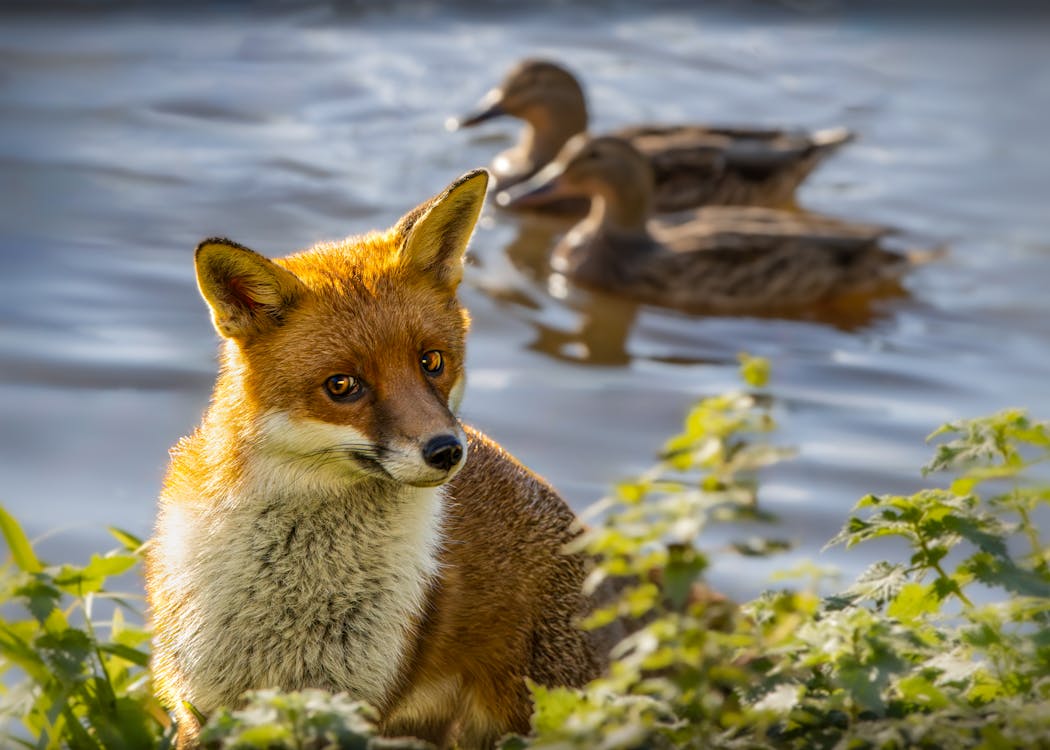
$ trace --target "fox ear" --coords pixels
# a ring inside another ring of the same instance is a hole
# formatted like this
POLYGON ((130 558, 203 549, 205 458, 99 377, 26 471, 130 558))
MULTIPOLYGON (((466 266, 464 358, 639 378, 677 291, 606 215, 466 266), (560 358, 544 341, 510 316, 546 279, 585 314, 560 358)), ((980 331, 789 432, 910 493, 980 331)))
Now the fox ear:
POLYGON ((202 295, 211 309, 213 323, 219 334, 227 338, 246 339, 279 325, 285 313, 295 305, 305 289, 294 274, 254 251, 226 239, 212 238, 199 243, 195 255, 198 285, 202 295))
POLYGON ((405 215, 394 229, 402 237, 401 256, 410 264, 435 278, 441 284, 455 289, 462 277, 465 251, 484 202, 488 181, 488 173, 483 169, 476 169, 458 178, 444 192, 405 215))

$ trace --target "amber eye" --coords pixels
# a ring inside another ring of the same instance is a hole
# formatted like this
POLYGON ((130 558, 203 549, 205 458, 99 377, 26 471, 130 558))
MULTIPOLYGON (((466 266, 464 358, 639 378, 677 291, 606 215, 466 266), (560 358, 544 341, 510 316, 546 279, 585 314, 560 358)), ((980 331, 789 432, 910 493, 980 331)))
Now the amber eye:
POLYGON ((324 387, 330 397, 335 400, 347 400, 352 399, 361 393, 361 385, 359 380, 352 376, 345 374, 337 374, 329 377, 325 382, 324 387))
POLYGON ((422 355, 420 360, 423 370, 429 374, 434 375, 440 374, 444 366, 444 360, 441 352, 436 350, 431 350, 426 352, 422 355))

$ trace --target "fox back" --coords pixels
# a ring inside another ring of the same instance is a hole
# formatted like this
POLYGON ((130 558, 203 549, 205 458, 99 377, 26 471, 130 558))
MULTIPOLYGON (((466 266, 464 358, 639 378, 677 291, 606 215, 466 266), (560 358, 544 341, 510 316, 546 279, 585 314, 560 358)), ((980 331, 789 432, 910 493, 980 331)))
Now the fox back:
POLYGON ((196 249, 198 282, 224 344, 213 400, 198 429, 175 446, 161 495, 156 530, 147 559, 147 589, 155 633, 154 670, 160 694, 177 715, 180 747, 194 747, 199 729, 194 714, 236 705, 244 690, 266 688, 342 690, 379 708, 384 733, 418 736, 441 746, 489 747, 505 731, 527 731, 531 707, 525 677, 547 685, 580 685, 599 673, 602 649, 574 625, 586 605, 580 593, 586 561, 562 550, 578 531, 574 516, 552 489, 481 434, 460 424, 456 414, 463 391, 467 314, 456 298, 465 250, 484 199, 487 175, 477 170, 406 215, 394 228, 270 260, 228 240, 208 239, 196 249))

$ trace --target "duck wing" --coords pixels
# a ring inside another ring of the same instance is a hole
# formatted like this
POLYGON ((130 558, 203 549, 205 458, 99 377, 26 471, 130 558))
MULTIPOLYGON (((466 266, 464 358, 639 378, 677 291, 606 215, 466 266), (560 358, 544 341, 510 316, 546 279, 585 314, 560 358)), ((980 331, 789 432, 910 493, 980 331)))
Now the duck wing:
POLYGON ((660 240, 662 252, 635 266, 639 287, 648 290, 649 300, 689 310, 734 313, 797 308, 816 305, 839 296, 872 294, 893 285, 910 264, 905 256, 881 248, 880 240, 888 230, 870 225, 854 225, 821 216, 796 221, 789 213, 779 217, 757 212, 751 224, 728 224, 729 216, 717 216, 669 227, 654 235, 660 240))
POLYGON ((656 186, 656 208, 658 212, 673 211, 701 205, 746 205, 775 206, 789 203, 796 188, 824 156, 854 137, 844 127, 814 132, 775 129, 689 125, 643 125, 620 130, 615 134, 629 141, 651 160, 656 186))
POLYGON ((735 244, 758 241, 763 238, 775 241, 791 238, 835 244, 849 244, 875 241, 896 233, 894 228, 883 225, 850 221, 814 213, 786 211, 761 207, 743 206, 711 206, 692 211, 679 212, 651 222, 651 230, 662 238, 664 244, 673 246, 684 243, 687 248, 690 237, 699 238, 722 237, 728 243, 735 244))

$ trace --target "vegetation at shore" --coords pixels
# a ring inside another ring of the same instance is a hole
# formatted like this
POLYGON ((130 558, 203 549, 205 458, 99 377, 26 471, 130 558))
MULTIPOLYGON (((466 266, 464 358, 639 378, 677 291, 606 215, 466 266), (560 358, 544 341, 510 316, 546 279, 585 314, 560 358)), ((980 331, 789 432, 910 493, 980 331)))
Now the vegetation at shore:
MULTIPOLYGON (((830 576, 814 566, 799 570, 753 601, 733 604, 702 586, 711 553, 704 550, 704 531, 714 524, 763 518, 758 483, 762 468, 791 456, 770 440, 775 424, 764 359, 741 358, 747 389, 701 400, 686 415, 681 433, 669 439, 652 468, 616 489, 588 512, 589 527, 576 544, 601 560, 587 585, 612 575, 628 583, 617 600, 591 616, 583 626, 593 628, 619 617, 637 620, 638 628, 615 648, 610 674, 579 690, 532 686, 536 707, 530 736, 505 738, 503 749, 756 748, 1050 748, 1050 554, 1036 520, 1050 502, 1050 484, 1038 477, 1050 457, 1050 423, 1035 421, 1018 409, 945 425, 931 434, 935 453, 922 472, 945 477, 941 484, 909 496, 869 495, 860 500, 831 544, 851 548, 893 538, 906 553, 874 564, 848 587, 829 595, 830 576)), ((82 566, 45 564, 14 519, 0 507, 0 524, 11 555, 0 573, 0 667, 5 675, 0 698, 0 733, 8 744, 30 748, 163 748, 171 746, 170 719, 151 691, 147 632, 138 598, 107 589, 110 579, 137 571, 143 543, 126 532, 111 529, 119 548, 82 566)), ((419 741, 374 738, 375 714, 365 705, 317 691, 286 694, 265 690, 251 695, 244 706, 212 716, 201 738, 210 748, 419 748, 419 741)), ((738 555, 776 555, 782 542, 747 540, 735 545, 738 555)))

